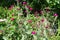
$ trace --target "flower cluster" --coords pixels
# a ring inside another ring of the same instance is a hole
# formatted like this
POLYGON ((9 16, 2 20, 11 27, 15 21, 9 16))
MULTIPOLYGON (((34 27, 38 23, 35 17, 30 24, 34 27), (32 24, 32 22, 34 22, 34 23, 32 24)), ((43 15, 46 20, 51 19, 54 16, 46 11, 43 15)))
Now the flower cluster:
POLYGON ((51 27, 55 27, 54 26, 56 22, 56 18, 57 20, 58 14, 57 13, 51 12, 49 8, 46 8, 46 10, 40 10, 42 9, 38 10, 33 11, 35 10, 34 9, 30 4, 29 6, 25 0, 23 3, 22 1, 22 8, 18 6, 11 5, 9 8, 8 13, 7 11, 8 15, 5 28, 4 27, 4 31, 1 31, 0 29, 0 34, 3 34, 3 39, 6 40, 10 40, 8 39, 12 40, 36 40, 34 39, 38 40, 42 40, 47 39, 49 38, 47 37, 54 36, 56 32, 54 34, 54 30, 56 30, 51 27), (27 16, 26 17, 24 16, 26 13, 27 16), (5 38, 6 36, 7 38, 7 39, 5 38), (32 13, 33 13, 33 14, 32 15, 32 13), (52 15, 51 16, 51 14, 52 14, 52 15))

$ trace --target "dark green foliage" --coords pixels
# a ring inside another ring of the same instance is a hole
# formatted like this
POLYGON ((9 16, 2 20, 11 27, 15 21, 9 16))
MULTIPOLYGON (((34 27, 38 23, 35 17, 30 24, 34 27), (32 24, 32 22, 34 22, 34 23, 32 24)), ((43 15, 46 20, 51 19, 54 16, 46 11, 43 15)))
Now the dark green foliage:
POLYGON ((7 6, 8 7, 11 5, 16 3, 16 1, 14 0, 0 0, 0 6, 5 7, 7 6))
POLYGON ((0 8, 0 20, 2 18, 6 18, 7 16, 7 10, 5 8, 1 7, 0 8))

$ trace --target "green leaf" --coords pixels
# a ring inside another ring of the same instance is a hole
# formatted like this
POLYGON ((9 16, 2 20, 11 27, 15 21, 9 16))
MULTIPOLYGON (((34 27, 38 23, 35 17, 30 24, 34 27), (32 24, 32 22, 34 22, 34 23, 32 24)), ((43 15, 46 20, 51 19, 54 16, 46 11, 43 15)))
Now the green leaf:
POLYGON ((49 3, 50 0, 45 0, 49 3))
POLYGON ((8 38, 4 36, 3 37, 4 40, 8 40, 8 38))
POLYGON ((20 40, 24 40, 24 35, 22 33, 22 39, 20 40))
POLYGON ((35 40, 37 40, 37 36, 33 35, 34 39, 35 40))

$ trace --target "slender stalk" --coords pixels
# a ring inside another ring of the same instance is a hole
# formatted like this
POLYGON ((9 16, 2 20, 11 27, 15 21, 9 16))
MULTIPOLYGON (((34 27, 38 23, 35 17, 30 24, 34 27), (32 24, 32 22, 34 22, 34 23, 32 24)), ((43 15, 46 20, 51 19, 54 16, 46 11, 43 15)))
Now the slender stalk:
POLYGON ((57 18, 57 16, 56 16, 52 25, 53 27, 54 25, 54 24, 57 18))

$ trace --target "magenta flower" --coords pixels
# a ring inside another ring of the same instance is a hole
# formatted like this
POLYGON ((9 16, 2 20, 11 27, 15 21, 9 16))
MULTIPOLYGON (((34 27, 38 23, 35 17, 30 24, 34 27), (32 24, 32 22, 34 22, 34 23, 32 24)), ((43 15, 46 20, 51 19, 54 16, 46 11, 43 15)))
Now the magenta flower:
POLYGON ((55 16, 55 17, 59 15, 56 13, 55 12, 53 16, 55 16))
POLYGON ((38 15, 38 11, 35 11, 34 14, 34 16, 38 18, 39 16, 38 15))
POLYGON ((44 18, 40 21, 43 22, 44 22, 44 18))
POLYGON ((50 8, 48 7, 47 6, 45 10, 47 11, 45 12, 50 12, 50 8))
POLYGON ((24 13, 27 13, 26 9, 25 11, 24 9, 24 13))
POLYGON ((30 6, 29 5, 26 6, 29 10, 30 6))
POLYGON ((28 5, 26 7, 31 11, 34 9, 28 5))
POLYGON ((48 26, 44 27, 47 28, 48 28, 48 26))
POLYGON ((15 20, 13 19, 15 18, 11 18, 11 21, 15 20))
POLYGON ((32 11, 34 9, 30 7, 29 10, 32 11))
POLYGON ((32 20, 28 20, 28 23, 32 23, 32 20))
POLYGON ((33 36, 35 34, 37 33, 34 31, 32 31, 33 36))
POLYGON ((24 1, 23 4, 24 5, 28 3, 24 1))
POLYGON ((43 14, 43 12, 44 11, 40 10, 40 14, 43 14))
POLYGON ((14 6, 15 5, 11 5, 9 8, 9 10, 12 10, 14 6))

